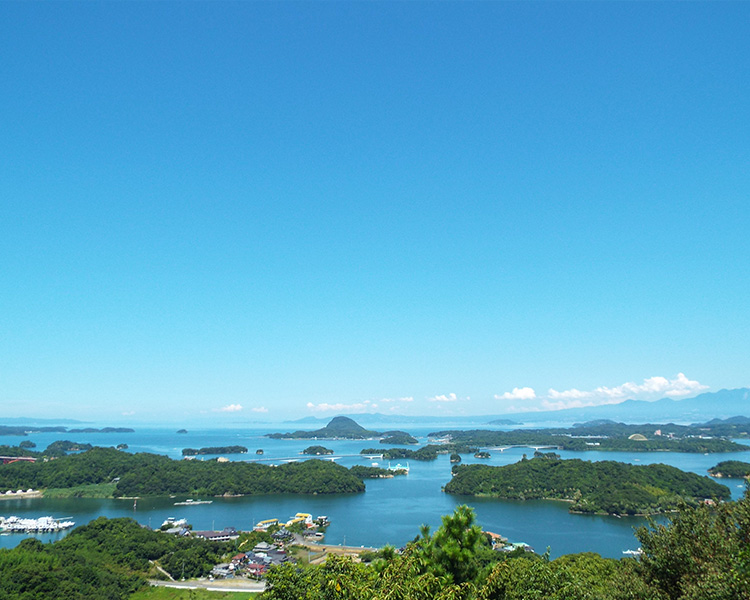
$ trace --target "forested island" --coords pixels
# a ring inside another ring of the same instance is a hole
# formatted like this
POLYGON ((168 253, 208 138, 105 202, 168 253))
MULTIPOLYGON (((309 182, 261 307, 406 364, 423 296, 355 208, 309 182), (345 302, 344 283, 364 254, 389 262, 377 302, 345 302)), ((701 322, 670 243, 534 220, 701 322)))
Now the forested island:
POLYGON ((67 433, 133 433, 135 430, 131 428, 121 427, 115 427, 93 428, 79 428, 69 429, 67 433))
POLYGON ((408 433, 404 431, 389 431, 383 433, 380 442, 382 444, 409 445, 415 445, 419 443, 419 441, 408 433))
POLYGON ((0 489, 54 489, 59 496, 60 490, 73 490, 67 495, 88 496, 95 495, 121 497, 159 496, 182 494, 207 496, 294 493, 306 494, 357 493, 365 490, 363 481, 347 468, 330 461, 312 460, 282 464, 276 467, 259 463, 174 460, 164 456, 144 453, 132 454, 109 448, 95 448, 79 454, 64 456, 50 461, 20 462, 4 465, 0 469, 0 489))
POLYGON ((315 445, 305 448, 302 452, 302 454, 307 455, 330 455, 334 453, 333 450, 320 445, 315 445))
POLYGON ((473 465, 456 465, 452 469, 454 475, 444 488, 446 493, 462 495, 486 496, 502 499, 553 499, 570 501, 570 512, 622 515, 654 514, 675 510, 683 503, 696 504, 706 499, 728 499, 731 495, 728 488, 706 477, 686 472, 668 465, 634 465, 612 461, 591 462, 578 459, 560 460, 549 455, 525 460, 505 466, 473 465))
POLYGON ((249 451, 246 447, 238 445, 233 445, 229 446, 211 447, 206 447, 198 449, 189 448, 185 448, 181 451, 183 456, 211 455, 224 454, 244 454, 249 451))
POLYGON ((693 453, 710 453, 748 451, 750 447, 719 437, 708 437, 718 435, 708 426, 681 426, 670 424, 629 425, 607 421, 597 421, 566 428, 536 429, 505 431, 479 430, 446 430, 429 433, 431 439, 447 440, 457 443, 488 447, 525 446, 550 446, 561 450, 582 451, 592 450, 605 451, 667 451, 693 453))
POLYGON ((475 452, 479 449, 465 444, 457 444, 447 443, 445 444, 429 444, 416 450, 405 448, 390 448, 386 449, 370 448, 361 449, 360 454, 367 455, 381 455, 386 459, 390 460, 401 459, 407 459, 423 461, 431 461, 437 459, 438 454, 447 454, 455 452, 475 452))
POLYGON ((375 478, 391 478, 397 475, 406 475, 407 471, 403 469, 392 470, 379 467, 369 466, 355 465, 349 468, 353 474, 362 479, 375 478))
POLYGON ((348 417, 339 416, 333 418, 325 427, 311 431, 297 431, 290 433, 272 433, 265 436, 274 439, 369 439, 381 436, 379 432, 367 430, 348 417))
POLYGON ((708 470, 711 476, 719 478, 725 477, 730 478, 750 478, 750 463, 739 461, 723 461, 708 470))
POLYGON ((116 427, 92 428, 79 428, 69 429, 64 426, 50 426, 40 427, 36 426, 0 425, 0 435, 26 436, 30 433, 131 433, 135 431, 133 428, 116 427))

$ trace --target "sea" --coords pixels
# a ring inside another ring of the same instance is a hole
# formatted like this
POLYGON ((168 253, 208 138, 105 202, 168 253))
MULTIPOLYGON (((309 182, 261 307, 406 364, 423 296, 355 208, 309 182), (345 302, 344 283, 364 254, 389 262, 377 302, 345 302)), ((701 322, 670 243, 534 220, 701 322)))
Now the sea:
MULTIPOLYGON (((383 479, 366 480, 366 491, 358 494, 312 495, 295 494, 222 498, 189 498, 193 500, 211 500, 211 504, 176 505, 188 496, 134 499, 55 499, 37 498, 0 500, 0 516, 38 517, 47 516, 75 521, 78 526, 100 517, 130 517, 146 527, 158 528, 168 517, 185 518, 197 530, 219 530, 229 527, 249 531, 257 521, 273 518, 284 520, 298 512, 327 516, 331 523, 326 533, 325 543, 374 548, 389 544, 398 548, 418 536, 421 524, 436 529, 442 518, 464 503, 474 508, 478 524, 485 530, 501 534, 512 542, 528 543, 537 553, 549 552, 552 558, 571 553, 594 552, 604 557, 623 558, 623 552, 639 546, 634 530, 647 524, 646 518, 583 515, 568 513, 569 504, 561 501, 514 501, 447 495, 441 489, 451 478, 449 455, 439 455, 436 461, 408 461, 409 475, 383 479)), ((63 439, 100 446, 128 445, 128 452, 149 452, 182 459, 182 449, 236 445, 248 447, 248 454, 225 456, 232 461, 262 461, 267 464, 309 459, 300 452, 309 445, 320 444, 333 450, 336 462, 348 467, 354 465, 389 466, 389 460, 363 458, 359 453, 365 447, 385 447, 376 440, 277 440, 266 437, 269 432, 316 428, 290 424, 268 424, 216 429, 188 429, 188 433, 177 434, 177 428, 137 427, 130 433, 29 433, 27 437, 2 436, 0 444, 14 445, 29 439, 41 450, 53 441, 63 439)), ((750 461, 750 444, 747 451, 722 454, 698 454, 659 452, 556 451, 564 458, 577 458, 591 461, 612 460, 638 464, 663 463, 705 476, 708 469, 722 460, 750 461)), ((490 459, 476 459, 470 454, 461 455, 464 463, 508 465, 534 453, 532 448, 511 448, 504 451, 488 448, 490 459)), ((68 531, 51 534, 0 534, 0 548, 12 548, 27 536, 50 542, 65 536, 68 531)), ((400 427, 418 438, 421 446, 428 442, 428 433, 447 428, 444 424, 436 427, 407 425, 400 427)), ((744 494, 745 480, 722 479, 737 500, 744 494)), ((736 440, 747 445, 749 440, 736 440)))

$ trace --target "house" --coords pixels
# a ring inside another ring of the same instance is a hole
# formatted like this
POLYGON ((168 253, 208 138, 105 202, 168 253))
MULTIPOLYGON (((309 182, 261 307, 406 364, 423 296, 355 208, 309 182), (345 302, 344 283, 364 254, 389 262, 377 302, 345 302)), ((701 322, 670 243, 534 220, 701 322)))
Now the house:
POLYGON ((230 567, 230 564, 226 563, 222 563, 213 567, 211 573, 215 577, 233 577, 233 571, 230 567))
POLYGON ((246 571, 249 576, 258 577, 263 577, 268 569, 267 565, 262 563, 252 562, 247 565, 246 571))
POLYGON ((266 542, 260 541, 253 549, 253 553, 265 553, 276 548, 273 545, 266 542))
POLYGON ((206 539, 212 541, 228 541, 240 538, 239 534, 234 527, 228 527, 221 531, 193 531, 193 536, 206 539))

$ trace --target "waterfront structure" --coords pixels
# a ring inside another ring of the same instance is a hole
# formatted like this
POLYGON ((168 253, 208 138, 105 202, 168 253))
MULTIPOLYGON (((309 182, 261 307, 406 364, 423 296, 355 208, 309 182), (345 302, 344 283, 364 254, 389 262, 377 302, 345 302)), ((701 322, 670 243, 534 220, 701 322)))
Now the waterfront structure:
POLYGON ((75 523, 69 520, 56 519, 50 516, 46 516, 35 519, 29 518, 20 518, 16 516, 11 516, 7 518, 0 517, 0 531, 7 533, 43 533, 56 532, 74 527, 75 523))

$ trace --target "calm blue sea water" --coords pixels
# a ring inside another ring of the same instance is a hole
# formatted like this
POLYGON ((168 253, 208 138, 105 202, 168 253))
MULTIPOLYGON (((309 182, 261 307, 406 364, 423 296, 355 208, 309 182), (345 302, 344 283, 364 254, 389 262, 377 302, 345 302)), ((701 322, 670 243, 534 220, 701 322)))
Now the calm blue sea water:
MULTIPOLYGON (((417 535, 420 525, 439 526, 441 516, 452 512, 455 506, 465 503, 475 508, 480 525, 485 529, 500 533, 513 541, 526 542, 540 552, 549 547, 553 557, 569 553, 591 551, 607 557, 620 558, 624 550, 638 547, 633 530, 644 523, 644 519, 570 515, 567 503, 543 501, 504 501, 445 495, 440 489, 450 478, 450 462, 445 454, 432 462, 411 461, 409 476, 367 481, 365 493, 355 495, 311 496, 298 495, 233 498, 213 498, 213 504, 187 507, 173 506, 181 498, 140 499, 135 509, 131 500, 73 499, 43 499, 3 500, 0 504, 0 515, 71 517, 79 525, 99 517, 132 517, 143 524, 158 527, 167 517, 186 518, 197 529, 220 529, 227 526, 248 529, 259 520, 273 517, 285 519, 298 511, 329 516, 331 523, 325 542, 378 547, 387 544, 401 546, 417 535)), ((233 460, 255 460, 255 449, 262 448, 265 462, 278 463, 286 459, 300 459, 300 451, 314 442, 303 440, 274 440, 264 437, 265 433, 284 429, 265 426, 255 428, 190 430, 188 434, 176 434, 175 430, 138 428, 135 433, 115 434, 31 434, 27 437, 42 449, 59 438, 105 446, 127 443, 131 452, 153 452, 180 459, 182 447, 244 445, 250 450, 249 454, 227 457, 233 460)), ((730 459, 750 461, 750 446, 748 452, 706 455, 667 453, 561 452, 562 458, 581 458, 587 460, 615 460, 637 464, 663 463, 703 475, 719 461, 730 459)), ((342 465, 388 463, 381 460, 370 461, 357 456, 361 448, 381 446, 375 441, 326 441, 322 444, 334 450, 342 465)), ((504 452, 494 452, 486 463, 500 465, 516 462, 531 449, 511 449, 504 452)), ((723 480, 737 499, 743 494, 745 484, 740 480, 723 480)), ((0 534, 0 547, 13 547, 25 536, 0 534)), ((425 443, 427 434, 437 428, 402 427, 425 443)), ((0 443, 18 444, 22 438, 3 437, 0 443)), ((64 534, 36 536, 45 541, 56 539, 64 534)), ((464 455, 465 462, 478 462, 471 455, 464 455)))

